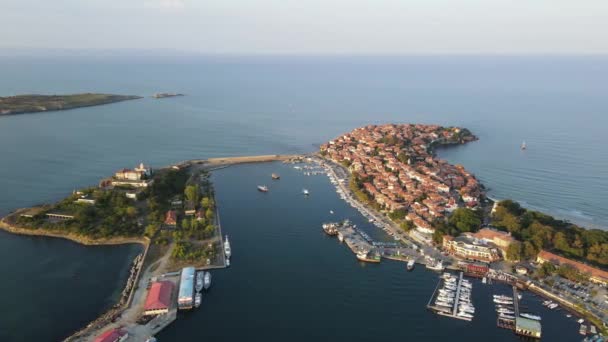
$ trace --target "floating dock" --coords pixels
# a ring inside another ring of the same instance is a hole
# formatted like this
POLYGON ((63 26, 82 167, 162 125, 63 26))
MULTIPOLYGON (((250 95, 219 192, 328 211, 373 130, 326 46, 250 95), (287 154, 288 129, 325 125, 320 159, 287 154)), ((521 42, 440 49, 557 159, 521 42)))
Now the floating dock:
POLYGON ((458 315, 458 309, 463 279, 463 272, 459 272, 459 274, 454 301, 451 308, 446 307, 442 307, 432 304, 437 297, 437 293, 441 283, 445 281, 443 278, 439 281, 433 294, 427 304, 427 308, 432 311, 433 311, 439 315, 458 319, 467 321, 471 321, 472 318, 461 316, 458 315))

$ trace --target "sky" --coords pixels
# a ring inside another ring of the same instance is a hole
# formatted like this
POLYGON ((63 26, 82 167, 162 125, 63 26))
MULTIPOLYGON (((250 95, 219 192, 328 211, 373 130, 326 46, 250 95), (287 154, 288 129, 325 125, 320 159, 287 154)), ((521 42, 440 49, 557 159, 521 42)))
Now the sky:
POLYGON ((608 0, 0 0, 0 50, 40 48, 47 49, 161 49, 210 54, 608 54, 608 0))

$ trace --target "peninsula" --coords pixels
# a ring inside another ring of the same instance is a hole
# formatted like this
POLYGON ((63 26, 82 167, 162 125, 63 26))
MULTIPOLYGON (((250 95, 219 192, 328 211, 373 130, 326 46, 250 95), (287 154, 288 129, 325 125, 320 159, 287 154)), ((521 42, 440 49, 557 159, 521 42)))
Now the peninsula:
POLYGON ((19 209, 0 220, 0 229, 16 234, 63 238, 87 245, 95 245, 135 243, 143 245, 143 252, 136 257, 121 297, 115 305, 81 330, 68 337, 66 341, 88 341, 101 334, 123 333, 128 330, 134 340, 144 340, 161 330, 176 319, 177 288, 179 276, 185 272, 196 272, 202 274, 211 270, 229 266, 229 254, 225 248, 219 217, 219 212, 216 206, 213 186, 209 178, 210 171, 242 163, 298 160, 299 156, 288 155, 266 155, 260 156, 214 158, 203 160, 188 160, 162 168, 154 169, 142 163, 132 169, 124 168, 101 180, 97 186, 77 190, 59 202, 30 208, 19 209), (149 308, 150 297, 162 293, 168 296, 162 298, 163 308, 149 308), (163 289, 150 290, 158 287, 163 289))
POLYGON ((608 284, 608 271, 601 269, 608 264, 608 232, 596 229, 585 229, 569 222, 558 220, 546 214, 522 208, 519 204, 510 200, 495 202, 486 196, 483 185, 461 165, 453 165, 437 157, 434 151, 436 147, 466 143, 478 139, 466 129, 433 125, 390 124, 386 125, 372 125, 355 129, 320 146, 320 154, 328 162, 345 170, 349 183, 342 191, 357 200, 382 219, 381 226, 392 229, 392 234, 398 238, 404 237, 422 246, 425 263, 436 269, 447 267, 478 276, 507 281, 547 297, 549 307, 554 308, 552 300, 582 316, 598 329, 605 330, 608 314, 604 301, 608 296, 605 288, 608 284))
POLYGON ((42 95, 34 94, 20 95, 5 97, 0 97, 0 115, 6 115, 30 113, 63 110, 108 104, 128 100, 140 99, 140 96, 128 95, 121 95, 94 93, 80 93, 82 94, 59 95, 42 95))

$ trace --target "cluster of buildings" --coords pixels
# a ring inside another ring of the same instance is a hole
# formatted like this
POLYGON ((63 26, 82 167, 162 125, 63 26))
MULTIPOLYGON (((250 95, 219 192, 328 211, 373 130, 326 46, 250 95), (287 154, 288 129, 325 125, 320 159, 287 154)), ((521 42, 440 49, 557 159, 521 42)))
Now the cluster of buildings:
POLYGON ((133 169, 126 168, 116 171, 113 177, 106 179, 102 180, 99 187, 114 186, 129 186, 137 188, 144 188, 149 186, 153 183, 153 179, 151 179, 152 171, 150 167, 141 163, 133 169))
POLYGON ((483 193, 480 185, 475 177, 459 165, 451 165, 447 161, 436 158, 430 149, 434 144, 451 143, 463 143, 477 139, 469 134, 461 134, 461 129, 456 127, 446 128, 436 125, 401 125, 391 124, 389 125, 372 125, 356 129, 321 146, 321 152, 334 161, 348 165, 351 172, 356 173, 359 179, 363 181, 363 188, 375 202, 388 211, 407 210, 406 219, 413 222, 419 232, 431 235, 434 231, 431 224, 435 219, 443 217, 460 206, 475 208, 478 204, 483 193))

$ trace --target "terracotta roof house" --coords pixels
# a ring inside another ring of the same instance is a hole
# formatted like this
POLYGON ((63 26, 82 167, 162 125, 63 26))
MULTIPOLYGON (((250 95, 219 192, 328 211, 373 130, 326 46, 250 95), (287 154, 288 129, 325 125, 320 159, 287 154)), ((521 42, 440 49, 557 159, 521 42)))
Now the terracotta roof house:
POLYGON ((175 211, 174 210, 170 210, 168 211, 167 211, 164 223, 169 226, 176 226, 177 224, 177 215, 175 211))

